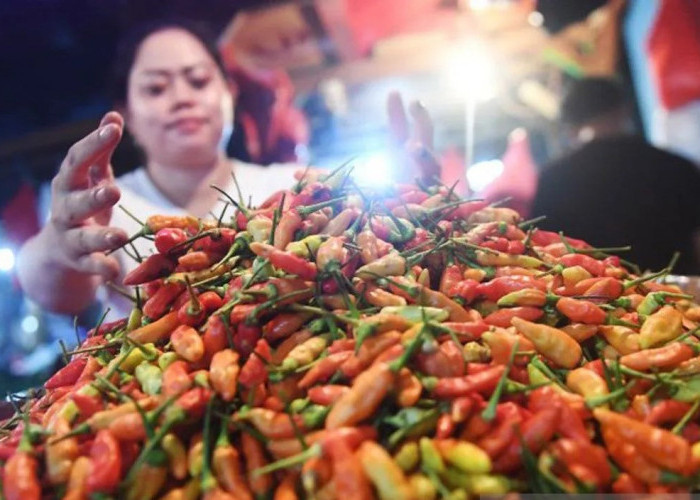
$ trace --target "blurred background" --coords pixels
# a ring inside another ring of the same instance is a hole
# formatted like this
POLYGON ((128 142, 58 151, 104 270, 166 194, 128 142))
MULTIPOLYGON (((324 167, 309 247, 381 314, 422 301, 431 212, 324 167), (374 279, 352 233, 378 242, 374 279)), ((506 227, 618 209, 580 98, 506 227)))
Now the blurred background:
MULTIPOLYGON (((352 157, 362 157, 358 169, 378 182, 390 182, 384 150, 387 139, 385 102, 388 91, 399 90, 406 100, 420 99, 430 111, 435 123, 435 151, 443 163, 443 180, 447 185, 460 178, 461 193, 496 199, 509 196, 513 207, 528 215, 541 167, 562 152, 557 120, 560 99, 568 82, 587 76, 618 77, 633 105, 634 128, 652 142, 700 163, 700 3, 695 0, 634 0, 630 2, 597 0, 320 0, 264 2, 247 0, 171 0, 164 12, 164 2, 140 0, 3 0, 0 4, 0 206, 0 391, 16 390, 41 382, 60 356, 59 340, 72 346, 84 333, 38 309, 24 298, 13 274, 15 252, 40 226, 42 195, 70 144, 94 128, 102 114, 111 107, 105 90, 111 61, 119 35, 131 24, 169 14, 201 21, 217 34, 226 65, 238 88, 235 133, 227 149, 232 157, 263 164, 292 161, 330 168, 352 157)), ((139 166, 138 151, 126 141, 113 161, 117 175, 139 166)))

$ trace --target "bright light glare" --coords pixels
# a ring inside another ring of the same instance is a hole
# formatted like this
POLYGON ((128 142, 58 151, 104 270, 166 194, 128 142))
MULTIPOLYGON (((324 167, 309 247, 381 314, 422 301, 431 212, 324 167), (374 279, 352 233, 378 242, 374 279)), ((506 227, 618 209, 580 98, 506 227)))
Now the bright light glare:
POLYGON ((358 184, 376 186, 387 186, 393 183, 392 168, 392 164, 387 153, 381 152, 377 152, 361 157, 358 161, 354 163, 353 176, 358 184))
POLYGON ((474 192, 479 192, 483 190, 503 173, 504 165, 502 161, 498 160, 491 160, 487 161, 477 162, 468 168, 466 175, 470 187, 474 192))
POLYGON ((496 96, 498 83, 493 65, 484 46, 474 42, 458 48, 448 59, 445 74, 449 84, 455 91, 482 102, 490 100, 496 96))
POLYGON ((15 256, 12 250, 8 248, 0 248, 0 271, 8 271, 12 270, 15 264, 15 256))
POLYGON ((528 23, 532 26, 537 28, 541 27, 544 23, 544 18, 543 14, 538 11, 532 11, 528 16, 528 23))
POLYGON ((36 316, 30 315, 26 315, 22 320, 20 325, 22 329, 25 333, 33 333, 37 331, 39 326, 39 322, 36 316))

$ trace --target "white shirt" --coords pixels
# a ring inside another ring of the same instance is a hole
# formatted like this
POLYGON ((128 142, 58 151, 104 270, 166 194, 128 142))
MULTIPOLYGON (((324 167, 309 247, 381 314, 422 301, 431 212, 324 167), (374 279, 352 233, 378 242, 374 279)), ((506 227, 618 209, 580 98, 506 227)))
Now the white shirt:
MULTIPOLYGON (((158 214, 165 215, 185 215, 186 211, 174 204, 161 193, 152 181, 145 168, 140 168, 116 179, 116 183, 121 191, 120 201, 113 209, 110 225, 124 230, 131 236, 141 229, 140 225, 119 208, 119 204, 124 207, 138 218, 144 220, 149 216, 158 214)), ((236 161, 233 166, 236 178, 245 200, 251 199, 253 206, 259 205, 271 194, 282 189, 290 189, 295 183, 293 173, 301 168, 295 164, 274 164, 267 167, 236 161)), ((112 290, 104 289, 98 293, 98 299, 110 309, 107 319, 112 320, 127 316, 133 304, 112 290)), ((121 264, 122 277, 138 264, 121 250, 115 253, 121 264)), ((144 238, 140 238, 133 243, 141 256, 146 257, 155 251, 152 242, 144 238)), ((229 184, 221 187, 235 199, 238 197, 232 177, 229 184)), ((209 210, 218 217, 226 204, 219 200, 209 210)), ((229 208, 228 215, 233 215, 233 208, 229 208)))

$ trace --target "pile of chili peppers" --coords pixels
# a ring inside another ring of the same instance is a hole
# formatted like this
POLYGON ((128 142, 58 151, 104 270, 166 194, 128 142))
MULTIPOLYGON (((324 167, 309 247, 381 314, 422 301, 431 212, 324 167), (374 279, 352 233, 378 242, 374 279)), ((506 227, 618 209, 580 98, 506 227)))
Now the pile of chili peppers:
POLYGON ((314 174, 254 209, 226 195, 236 214, 209 221, 188 217, 150 216, 137 236, 153 239, 155 251, 124 278, 135 305, 129 318, 95 327, 78 349, 66 353, 67 364, 0 426, 1 496, 10 500, 47 498, 208 499, 456 499, 511 492, 561 493, 565 492, 670 493, 697 491, 700 478, 700 307, 676 287, 662 284, 671 267, 646 275, 616 255, 625 249, 592 248, 585 242, 542 230, 509 209, 457 198, 447 186, 396 186, 391 193, 356 188, 347 165, 327 174, 314 174))

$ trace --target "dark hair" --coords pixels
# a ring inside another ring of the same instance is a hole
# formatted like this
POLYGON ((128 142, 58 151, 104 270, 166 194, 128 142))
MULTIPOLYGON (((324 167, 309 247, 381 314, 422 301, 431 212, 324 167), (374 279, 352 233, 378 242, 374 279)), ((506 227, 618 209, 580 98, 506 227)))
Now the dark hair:
POLYGON ((574 126, 583 124, 591 120, 611 112, 623 110, 626 104, 626 100, 621 85, 614 80, 603 78, 584 78, 571 84, 561 104, 560 111, 560 121, 565 124, 574 126))
POLYGON ((126 32, 118 43, 108 85, 109 93, 113 103, 122 104, 126 102, 129 75, 141 43, 151 34, 169 29, 181 29, 188 32, 200 41, 208 53, 213 59, 224 76, 226 72, 216 44, 214 35, 203 24, 181 19, 161 19, 140 24, 126 32))

